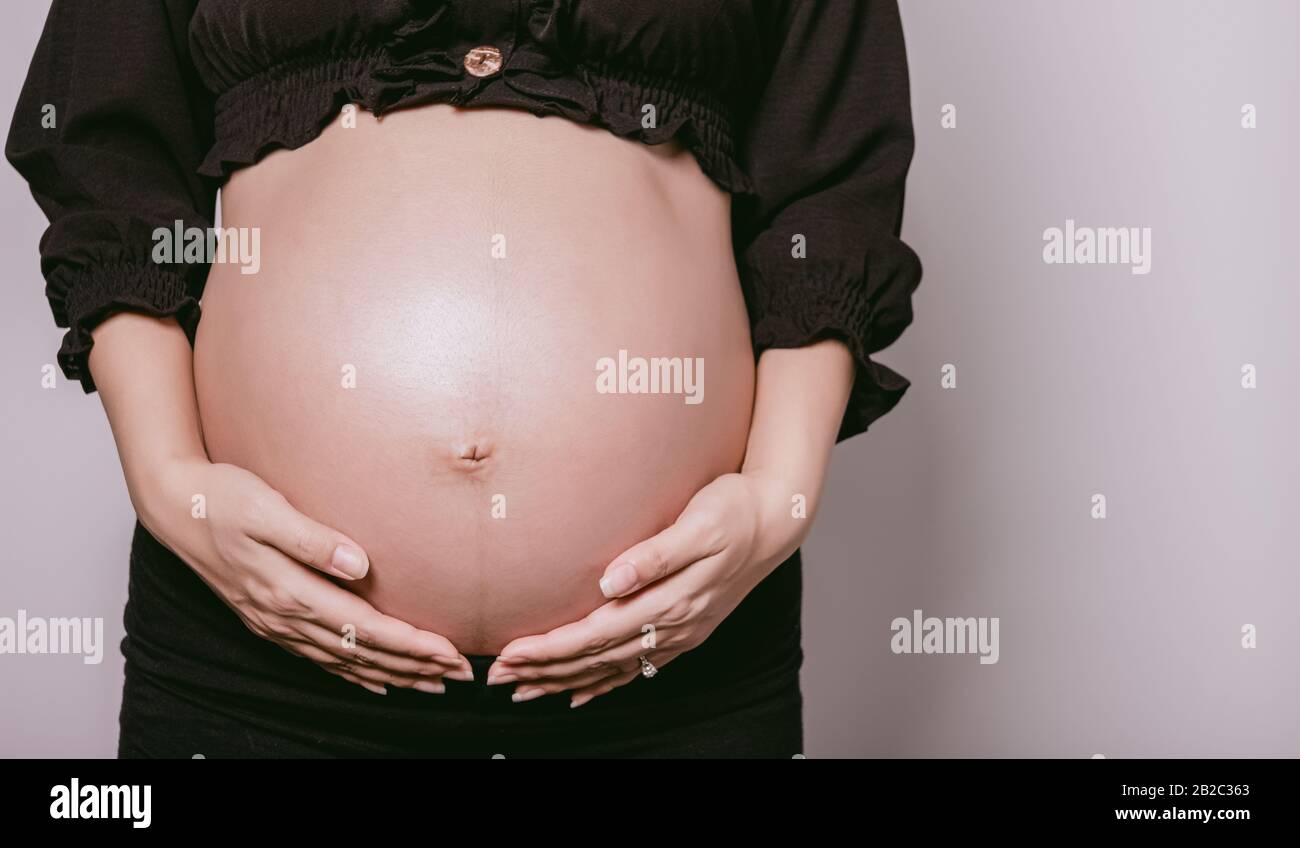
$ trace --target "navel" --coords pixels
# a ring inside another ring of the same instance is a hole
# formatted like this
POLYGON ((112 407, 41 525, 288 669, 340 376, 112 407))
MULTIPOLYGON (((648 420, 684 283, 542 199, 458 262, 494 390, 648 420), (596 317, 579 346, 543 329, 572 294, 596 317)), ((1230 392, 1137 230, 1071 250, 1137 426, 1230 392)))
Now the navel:
POLYGON ((470 472, 480 470, 487 466, 492 455, 492 446, 488 441, 479 439, 454 443, 451 450, 451 454, 453 467, 470 472))

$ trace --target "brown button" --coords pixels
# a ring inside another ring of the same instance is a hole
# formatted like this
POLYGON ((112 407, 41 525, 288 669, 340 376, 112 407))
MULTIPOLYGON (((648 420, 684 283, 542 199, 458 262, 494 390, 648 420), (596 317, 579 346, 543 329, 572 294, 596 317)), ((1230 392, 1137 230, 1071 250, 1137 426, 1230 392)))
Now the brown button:
POLYGON ((463 62, 466 71, 475 77, 484 77, 492 75, 499 71, 502 65, 502 53, 498 48, 487 45, 473 48, 466 53, 463 62))

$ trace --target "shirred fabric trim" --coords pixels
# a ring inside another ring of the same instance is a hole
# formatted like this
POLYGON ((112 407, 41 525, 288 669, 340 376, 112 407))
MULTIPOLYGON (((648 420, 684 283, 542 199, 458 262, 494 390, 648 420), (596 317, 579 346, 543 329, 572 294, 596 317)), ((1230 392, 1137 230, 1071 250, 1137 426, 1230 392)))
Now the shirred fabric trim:
POLYGON ((53 304, 57 326, 69 327, 58 354, 59 364, 68 380, 79 380, 86 394, 96 390, 87 364, 93 341, 90 331, 112 313, 128 310, 158 318, 176 317, 192 344, 199 319, 199 301, 189 294, 185 277, 155 264, 123 261, 81 270, 63 269, 54 273, 62 278, 57 281, 67 293, 61 305, 53 304))
POLYGON ((275 149, 297 149, 315 140, 349 102, 378 116, 399 108, 437 102, 465 106, 512 107, 605 128, 620 137, 654 145, 677 139, 695 156, 705 174, 729 194, 755 195, 754 184, 738 163, 732 125, 725 109, 707 92, 674 79, 615 68, 601 63, 583 63, 564 70, 526 44, 513 51, 501 71, 490 77, 473 77, 448 50, 432 49, 412 55, 387 45, 366 47, 348 55, 326 54, 289 60, 244 81, 219 96, 215 107, 215 142, 198 173, 222 180, 275 149), (654 126, 643 125, 642 107, 655 105, 654 126))
POLYGON ((896 406, 910 386, 910 381, 900 374, 870 359, 873 310, 861 281, 827 268, 805 271, 792 276, 783 273, 779 286, 765 279, 762 271, 752 263, 741 261, 739 269, 752 329, 752 340, 756 359, 766 349, 800 348, 827 339, 838 339, 847 345, 855 363, 855 376, 844 417, 836 439, 837 443, 866 431, 869 426, 896 406))

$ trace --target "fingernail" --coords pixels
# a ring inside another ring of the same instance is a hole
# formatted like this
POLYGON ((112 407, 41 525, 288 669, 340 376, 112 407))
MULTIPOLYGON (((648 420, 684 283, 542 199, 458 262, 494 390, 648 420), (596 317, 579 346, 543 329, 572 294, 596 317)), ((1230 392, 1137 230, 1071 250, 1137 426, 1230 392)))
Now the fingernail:
POLYGON ((468 668, 459 668, 452 671, 445 672, 442 676, 447 679, 465 682, 471 682, 475 679, 472 670, 468 668))
POLYGON ((488 670, 487 685, 495 685, 512 682, 518 680, 518 676, 499 669, 494 667, 488 670))
POLYGON ((583 694, 585 695, 574 696, 571 700, 570 708, 575 708, 579 707, 590 701, 593 696, 589 694, 583 694))
POLYGON ((365 576, 368 568, 363 553, 358 549, 348 544, 340 544, 334 550, 331 561, 331 565, 340 575, 350 579, 359 579, 365 576))
POLYGON ((512 696, 512 702, 519 703, 533 700, 545 694, 545 690, 537 687, 525 687, 515 691, 512 696))
POLYGON ((428 681, 419 681, 412 685, 415 690, 433 694, 445 694, 445 684, 440 682, 428 681))
POLYGON ((613 567, 607 575, 600 580, 600 587, 604 595, 609 598, 619 597, 632 589, 637 581, 637 572, 631 564, 625 563, 619 563, 613 567))
POLYGON ((363 687, 376 694, 383 695, 387 695, 387 690, 385 686, 368 683, 361 683, 363 687))

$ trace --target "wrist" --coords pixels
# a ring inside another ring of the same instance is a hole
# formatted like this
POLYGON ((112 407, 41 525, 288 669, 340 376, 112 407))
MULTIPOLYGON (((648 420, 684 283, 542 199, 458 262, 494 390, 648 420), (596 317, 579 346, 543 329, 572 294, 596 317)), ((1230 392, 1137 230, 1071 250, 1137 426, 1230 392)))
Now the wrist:
POLYGON ((191 481, 210 463, 206 456, 192 453, 167 452, 138 458, 128 463, 124 460, 124 471, 131 502, 142 524, 156 536, 161 536, 161 528, 178 515, 190 516, 194 507, 193 498, 198 493, 191 481))
POLYGON ((759 505, 756 559, 774 567, 787 558, 803 543, 811 529, 819 493, 814 487, 802 485, 794 478, 777 475, 767 469, 747 474, 757 494, 759 505))
POLYGON ((754 412, 741 473, 786 482, 793 491, 804 495, 809 503, 809 512, 819 496, 853 379, 852 358, 844 344, 834 340, 826 340, 803 348, 766 350, 759 361, 754 412))

